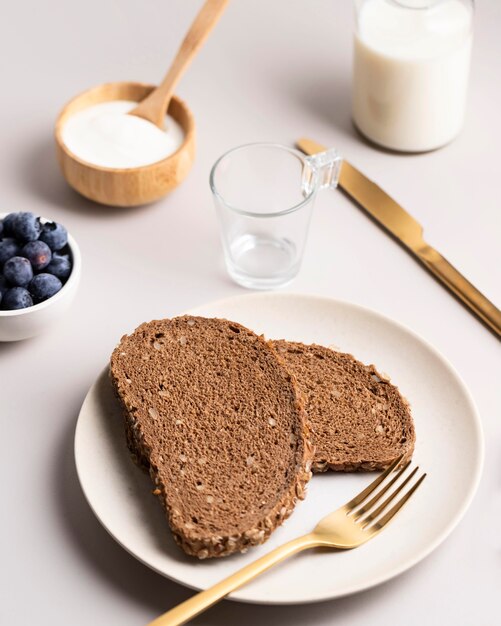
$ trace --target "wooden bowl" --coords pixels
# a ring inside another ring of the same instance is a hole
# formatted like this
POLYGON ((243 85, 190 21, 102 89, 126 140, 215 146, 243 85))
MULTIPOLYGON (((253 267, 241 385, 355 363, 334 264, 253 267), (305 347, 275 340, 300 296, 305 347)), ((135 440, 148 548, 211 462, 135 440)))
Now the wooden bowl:
POLYGON ((86 162, 70 151, 62 140, 61 131, 67 119, 76 112, 98 103, 115 100, 127 100, 139 102, 153 90, 155 86, 134 82, 106 83, 90 89, 75 97, 63 109, 56 120, 55 133, 58 160, 65 178, 69 185, 85 197, 102 204, 121 207, 141 205, 155 201, 164 196, 181 183, 187 175, 193 163, 195 154, 195 123, 192 113, 183 101, 173 95, 168 112, 183 128, 185 135, 183 144, 171 155, 157 162, 144 166, 120 169, 103 167, 86 162))

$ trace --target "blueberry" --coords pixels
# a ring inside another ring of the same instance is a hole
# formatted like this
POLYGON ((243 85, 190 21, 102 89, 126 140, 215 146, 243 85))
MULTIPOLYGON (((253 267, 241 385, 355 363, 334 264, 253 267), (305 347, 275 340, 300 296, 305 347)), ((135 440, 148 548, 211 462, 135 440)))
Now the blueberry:
POLYGON ((33 269, 28 259, 19 256, 15 256, 6 261, 3 269, 3 273, 8 282, 13 286, 25 287, 29 284, 33 277, 33 269))
POLYGON ((12 226, 12 231, 15 238, 22 242, 25 242, 37 240, 42 230, 40 219, 30 212, 21 212, 15 216, 12 226))
POLYGON ((7 290, 11 288, 10 287, 5 277, 1 274, 0 275, 0 295, 4 295, 7 290))
POLYGON ((0 269, 6 261, 14 256, 18 256, 20 252, 20 246, 12 239, 4 239, 0 241, 0 269))
POLYGON ((61 255, 55 252, 52 257, 52 259, 48 266, 45 269, 46 273, 52 274, 57 277, 62 281, 66 280, 69 276, 72 269, 72 265, 70 260, 69 255, 61 255))
POLYGON ((48 222, 42 225, 42 231, 40 235, 40 240, 46 243, 50 247, 52 251, 59 251, 66 245, 68 238, 67 230, 61 224, 54 222, 48 222))
POLYGON ((39 271, 45 268, 50 263, 52 256, 51 250, 47 244, 41 241, 33 241, 27 243, 22 249, 20 254, 28 259, 35 271, 39 271))
POLYGON ((3 221, 1 219, 0 222, 0 239, 1 239, 4 227, 3 225, 3 221))
POLYGON ((18 214, 19 213, 9 213, 3 220, 3 237, 11 237, 13 234, 13 224, 15 219, 18 214))
POLYGON ((25 288, 19 287, 13 287, 4 294, 2 301, 2 308, 5 310, 17 310, 33 306, 33 301, 29 293, 25 288))
POLYGON ((46 273, 42 273, 35 276, 29 284, 29 291, 35 302, 40 302, 46 300, 56 294, 61 289, 62 285, 61 281, 55 276, 46 273))

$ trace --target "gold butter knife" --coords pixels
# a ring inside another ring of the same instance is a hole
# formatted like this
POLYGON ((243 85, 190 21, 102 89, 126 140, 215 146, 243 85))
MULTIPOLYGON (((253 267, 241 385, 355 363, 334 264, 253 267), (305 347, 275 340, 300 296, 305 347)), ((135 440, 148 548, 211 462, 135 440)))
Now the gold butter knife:
MULTIPOLYGON (((423 237, 423 228, 409 213, 378 186, 343 158, 338 184, 341 189, 354 200, 405 247, 439 280, 501 339, 501 311, 479 291, 435 249, 426 243, 423 237)), ((309 155, 325 151, 326 147, 304 137, 295 143, 299 149, 309 155)))

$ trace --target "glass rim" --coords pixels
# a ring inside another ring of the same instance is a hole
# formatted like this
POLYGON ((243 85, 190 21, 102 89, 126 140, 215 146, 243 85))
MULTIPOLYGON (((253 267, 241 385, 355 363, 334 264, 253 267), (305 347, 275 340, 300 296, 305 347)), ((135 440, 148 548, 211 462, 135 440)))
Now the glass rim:
POLYGON ((314 185, 311 191, 301 202, 280 211, 270 212, 256 212, 240 209, 228 203, 218 190, 215 184, 215 175, 218 167, 225 158, 238 151, 250 148, 266 147, 271 148, 279 148, 300 159, 305 164, 305 155, 297 149, 275 142, 254 142, 245 144, 232 148, 221 155, 215 162, 211 169, 209 179, 210 187, 213 194, 224 206, 238 214, 249 217, 262 218, 266 218, 277 217, 295 212, 307 204, 312 198, 317 191, 314 185))

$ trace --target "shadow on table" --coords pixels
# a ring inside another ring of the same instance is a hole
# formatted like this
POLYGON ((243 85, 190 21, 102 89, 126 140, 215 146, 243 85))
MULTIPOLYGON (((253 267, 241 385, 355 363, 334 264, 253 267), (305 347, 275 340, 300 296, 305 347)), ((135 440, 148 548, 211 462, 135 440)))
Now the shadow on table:
POLYGON ((7 356, 17 350, 20 345, 24 345, 31 340, 27 339, 21 342, 17 341, 11 342, 0 342, 0 359, 3 355, 7 356))
MULTIPOLYGON (((324 73, 303 76, 301 81, 293 80, 282 84, 282 88, 287 92, 288 98, 300 108, 305 109, 309 114, 313 114, 319 121, 327 124, 335 130, 336 134, 353 137, 359 136, 351 121, 351 85, 348 78, 342 77, 327 79, 324 73)), ((328 143, 328 137, 310 137, 320 143, 328 143)), ((308 136, 308 127, 303 129, 298 129, 299 137, 303 135, 308 136)))
MULTIPOLYGON (((130 555, 111 538, 95 518, 84 497, 77 478, 73 452, 74 423, 70 423, 63 435, 54 464, 55 476, 56 501, 67 537, 79 554, 83 565, 91 571, 98 585, 113 587, 124 596, 124 600, 145 606, 145 622, 190 597, 193 592, 155 573, 130 555)), ((367 606, 373 604, 375 610, 378 603, 388 598, 388 594, 398 593, 398 586, 405 583, 406 574, 386 584, 384 594, 377 588, 349 597, 316 604, 292 606, 262 606, 226 601, 219 604, 192 623, 208 626, 237 623, 241 626, 254 626, 259 623, 281 626, 303 626, 337 619, 344 621, 361 609, 367 612, 367 606)))

